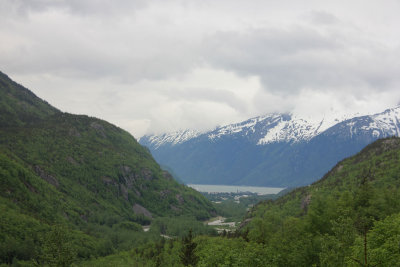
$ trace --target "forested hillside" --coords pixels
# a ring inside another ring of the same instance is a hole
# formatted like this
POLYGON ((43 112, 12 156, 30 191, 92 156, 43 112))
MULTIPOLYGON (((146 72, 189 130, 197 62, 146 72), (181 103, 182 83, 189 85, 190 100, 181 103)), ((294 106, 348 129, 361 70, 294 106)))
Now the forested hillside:
POLYGON ((122 257, 123 259, 140 260, 149 264, 164 261, 167 266, 180 266, 183 259, 191 258, 200 266, 399 266, 400 258, 400 138, 389 138, 379 140, 363 149, 360 153, 340 162, 320 180, 309 186, 299 188, 277 199, 260 203, 252 209, 244 220, 240 231, 234 234, 229 234, 225 237, 213 237, 199 236, 191 240, 197 246, 194 252, 185 254, 187 241, 179 241, 156 244, 152 247, 145 247, 122 257), (156 253, 157 257, 151 256, 151 252, 156 253), (171 253, 175 251, 177 256, 171 253))
POLYGON ((400 252, 398 248, 400 237, 400 138, 390 138, 379 140, 368 146, 356 155, 340 162, 320 180, 310 186, 299 188, 273 202, 261 203, 255 207, 249 215, 250 224, 243 229, 249 239, 265 245, 269 252, 270 263, 279 266, 287 265, 292 266, 310 266, 314 264, 325 266, 397 266, 400 261, 400 252))
POLYGON ((400 266, 400 139, 395 137, 379 140, 369 145, 356 155, 341 161, 320 180, 308 186, 298 188, 274 200, 261 202, 250 210, 237 231, 215 236, 215 232, 206 227, 201 221, 215 214, 215 208, 199 193, 178 183, 156 163, 147 149, 139 145, 133 137, 122 129, 99 119, 63 113, 38 98, 28 90, 1 75, 0 154, 0 264, 20 266, 69 266, 73 264, 80 266, 372 266, 400 266), (150 225, 150 231, 144 232, 142 227, 150 225))
MULTIPOLYGON (((172 216, 194 225, 214 214, 214 209, 209 201, 192 189, 177 183, 170 174, 162 170, 152 157, 148 150, 143 147, 127 132, 107 122, 86 116, 63 113, 37 97, 27 89, 17 84, 1 73, 0 78, 0 231, 0 263, 11 263, 23 260, 41 265, 66 265, 86 258, 105 255, 122 250, 126 250, 151 240, 159 239, 160 232, 156 227, 148 233, 143 232, 142 225, 148 225, 153 221, 162 222, 172 216)), ((209 231, 200 227, 199 232, 209 231)))

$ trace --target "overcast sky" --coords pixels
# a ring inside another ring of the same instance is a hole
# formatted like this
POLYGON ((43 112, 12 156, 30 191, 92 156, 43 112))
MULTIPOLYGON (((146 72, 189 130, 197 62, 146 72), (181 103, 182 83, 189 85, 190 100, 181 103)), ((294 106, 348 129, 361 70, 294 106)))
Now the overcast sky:
POLYGON ((0 70, 61 110, 77 114, 86 114, 104 119, 129 131, 137 138, 147 133, 157 133, 188 128, 203 130, 272 112, 292 112, 316 115, 332 112, 374 113, 400 104, 400 0, 319 1, 253 0, 72 0, 0 0, 0 70))

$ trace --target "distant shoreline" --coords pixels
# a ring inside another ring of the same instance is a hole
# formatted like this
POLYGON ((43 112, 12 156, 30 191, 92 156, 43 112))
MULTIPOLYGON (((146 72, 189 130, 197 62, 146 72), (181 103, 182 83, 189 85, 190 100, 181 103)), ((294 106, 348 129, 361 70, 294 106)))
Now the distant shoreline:
POLYGON ((259 195, 276 194, 277 194, 286 188, 267 187, 249 186, 224 185, 213 185, 193 184, 188 184, 186 185, 200 192, 215 193, 244 193, 248 192, 251 193, 255 193, 259 195))

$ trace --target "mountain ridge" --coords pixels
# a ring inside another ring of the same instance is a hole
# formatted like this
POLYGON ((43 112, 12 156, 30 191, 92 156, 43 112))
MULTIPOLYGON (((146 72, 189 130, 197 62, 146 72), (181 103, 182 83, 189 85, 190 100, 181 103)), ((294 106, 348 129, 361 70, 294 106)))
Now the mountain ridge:
POLYGON ((12 80, 5 74, 0 71, 0 126, 3 127, 20 126, 38 121, 54 114, 61 112, 56 108, 50 105, 50 104, 36 96, 33 92, 12 80))
POLYGON ((22 86, 16 83, 0 72, 0 209, 2 213, 0 220, 0 263, 12 264, 15 260, 35 260, 38 266, 52 265, 46 259, 51 255, 47 250, 52 244, 46 244, 50 234, 62 234, 66 239, 55 239, 81 259, 105 255, 130 248, 142 243, 161 238, 156 226, 151 233, 143 233, 142 225, 147 225, 156 220, 161 225, 164 218, 172 216, 185 217, 192 225, 205 232, 201 220, 211 217, 215 212, 213 205, 196 191, 176 182, 172 176, 158 165, 148 150, 137 142, 135 138, 126 131, 106 121, 84 115, 77 115, 61 112, 22 86))
POLYGON ((174 134, 167 134, 160 136, 145 136, 139 139, 140 143, 148 147, 157 161, 164 165, 169 166, 184 182, 206 184, 226 184, 288 187, 303 185, 313 182, 325 173, 338 161, 357 152, 363 147, 377 139, 392 136, 400 136, 400 106, 371 115, 367 115, 350 118, 343 116, 336 118, 332 116, 313 120, 295 115, 285 114, 274 114, 256 117, 239 123, 227 125, 205 133, 195 133, 189 138, 179 139, 179 135, 174 140, 174 134), (318 166, 311 163, 318 159, 318 166))
MULTIPOLYGON (((153 134, 145 135, 139 138, 139 142, 145 142, 151 144, 155 147, 159 147, 168 144, 174 145, 186 142, 201 135, 207 135, 209 139, 216 139, 226 135, 243 132, 247 135, 252 132, 256 131, 254 127, 261 122, 268 120, 267 126, 272 124, 276 126, 276 129, 272 128, 272 133, 268 133, 263 137, 258 140, 257 144, 261 145, 276 142, 297 142, 303 140, 308 140, 322 133, 328 129, 344 121, 364 117, 378 117, 383 114, 393 111, 398 116, 394 118, 399 125, 400 111, 400 106, 392 108, 389 108, 382 112, 369 115, 360 115, 352 117, 352 115, 344 115, 326 120, 325 116, 320 119, 315 119, 305 116, 294 115, 291 113, 274 113, 258 116, 239 122, 217 127, 215 129, 203 132, 192 129, 181 130, 173 132, 158 134, 153 134), (303 132, 299 139, 296 139, 292 132, 288 131, 290 133, 285 135, 285 132, 279 132, 284 129, 303 132), (283 126, 278 124, 283 122, 290 122, 283 126), (273 136, 279 136, 274 139, 273 136)), ((400 129, 396 126, 396 135, 400 135, 400 129)), ((381 120, 385 120, 389 117, 382 117, 381 120)))

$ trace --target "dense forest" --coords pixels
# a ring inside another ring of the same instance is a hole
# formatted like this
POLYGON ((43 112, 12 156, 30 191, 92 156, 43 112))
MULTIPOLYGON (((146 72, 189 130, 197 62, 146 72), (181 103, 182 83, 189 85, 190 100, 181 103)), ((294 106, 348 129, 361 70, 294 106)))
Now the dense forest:
POLYGON ((230 205, 216 205, 199 193, 177 182, 156 163, 147 149, 139 145, 131 135, 119 128, 99 119, 63 113, 37 97, 33 93, 12 81, 4 73, 0 76, 0 265, 5 266, 252 266, 400 266, 400 139, 395 137, 379 140, 369 145, 357 154, 340 162, 320 180, 308 186, 295 189, 275 199, 263 200, 251 208, 236 231, 218 234, 203 222, 211 217, 222 214, 237 218, 240 214, 230 205))
POLYGON ((129 266, 123 262, 137 262, 141 266, 189 266, 183 264, 185 258, 193 258, 192 266, 400 266, 400 183, 399 179, 400 167, 400 138, 389 138, 379 140, 368 146, 358 154, 340 162, 320 180, 309 186, 296 189, 278 199, 261 202, 252 209, 244 220, 240 229, 235 233, 217 237, 200 235, 189 238, 195 247, 189 254, 187 247, 189 234, 184 239, 167 240, 137 248, 128 253, 93 261, 92 263, 108 266, 115 264, 119 266, 129 266))
POLYGON ((63 113, 37 97, 27 89, 12 81, 4 73, 0 76, 0 263, 9 264, 18 263, 45 265, 67 265, 90 258, 107 255, 132 248, 150 241, 162 239, 159 234, 173 232, 177 237, 192 228, 199 234, 213 234, 212 230, 203 225, 201 221, 215 215, 215 209, 209 201, 196 191, 176 182, 170 174, 160 168, 146 148, 142 147, 129 133, 104 121, 86 116, 63 113), (58 250, 62 250, 65 258, 57 262, 58 250), (143 232, 143 226, 153 225, 149 232, 143 232))

